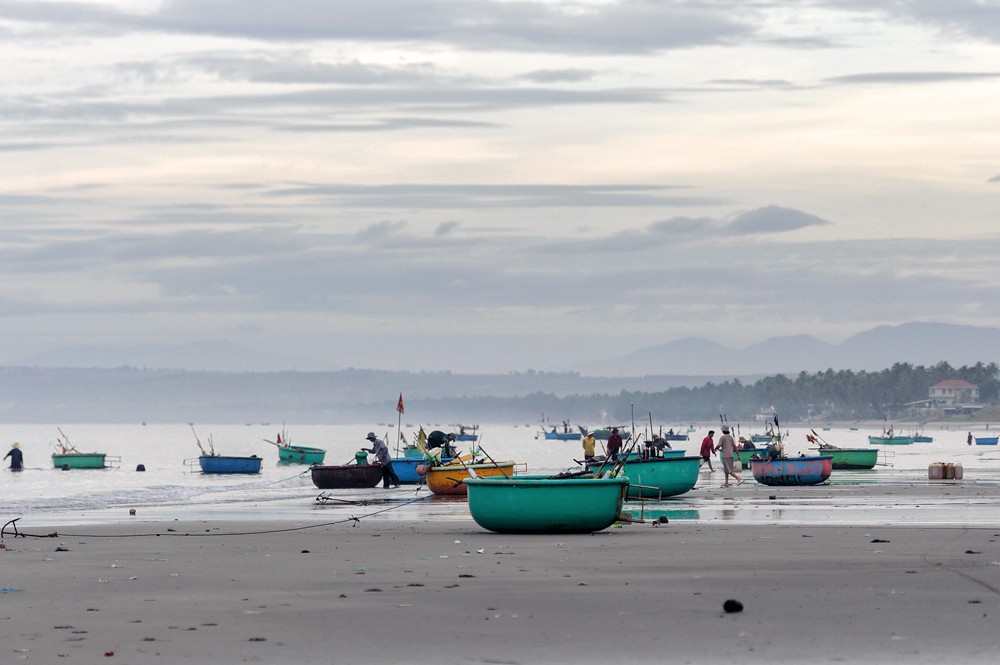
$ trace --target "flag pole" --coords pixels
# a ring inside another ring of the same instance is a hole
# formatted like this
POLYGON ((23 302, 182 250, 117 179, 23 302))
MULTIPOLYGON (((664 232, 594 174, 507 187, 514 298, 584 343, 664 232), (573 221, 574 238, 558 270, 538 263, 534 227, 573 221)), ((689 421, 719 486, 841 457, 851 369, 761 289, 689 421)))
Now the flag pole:
POLYGON ((398 457, 400 452, 400 438, 402 437, 401 422, 401 417, 404 412, 404 406, 402 393, 400 393, 397 405, 398 420, 397 427, 396 456, 398 457))

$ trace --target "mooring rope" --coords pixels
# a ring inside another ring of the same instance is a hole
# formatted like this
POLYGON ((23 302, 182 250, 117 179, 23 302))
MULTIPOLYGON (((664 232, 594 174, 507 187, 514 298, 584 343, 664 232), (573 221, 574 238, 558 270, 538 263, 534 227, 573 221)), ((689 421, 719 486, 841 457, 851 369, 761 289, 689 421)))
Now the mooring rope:
POLYGON ((362 520, 423 501, 434 495, 428 495, 407 500, 396 505, 389 506, 360 516, 351 516, 344 519, 316 524, 263 530, 248 531, 211 532, 197 533, 171 531, 123 534, 78 533, 68 532, 54 532, 45 534, 31 533, 18 530, 16 522, 22 518, 16 518, 7 522, 0 530, 0 540, 5 535, 8 526, 12 527, 14 537, 50 538, 71 537, 102 538, 121 538, 166 537, 213 537, 258 535, 301 531, 311 529, 338 525, 351 522, 356 525, 362 520))

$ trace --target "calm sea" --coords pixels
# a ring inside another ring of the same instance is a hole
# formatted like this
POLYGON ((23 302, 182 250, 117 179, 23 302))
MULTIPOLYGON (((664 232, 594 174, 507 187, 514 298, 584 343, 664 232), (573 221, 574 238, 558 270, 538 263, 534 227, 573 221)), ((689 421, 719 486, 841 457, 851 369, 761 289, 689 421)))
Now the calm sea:
MULTIPOLYGON (((122 424, 0 425, 0 447, 6 452, 16 440, 24 453, 25 469, 21 472, 0 471, 0 523, 20 517, 19 526, 112 522, 133 519, 298 519, 312 521, 346 515, 364 515, 399 504, 395 519, 467 519, 465 502, 429 496, 423 488, 344 490, 334 493, 341 500, 334 505, 320 505, 306 467, 279 465, 276 448, 264 440, 275 440, 283 425, 254 423, 194 426, 203 446, 223 455, 257 455, 265 460, 260 475, 202 475, 195 460, 200 453, 189 424, 122 424), (101 452, 121 460, 115 467, 98 470, 65 470, 53 468, 51 457, 60 428, 80 452, 101 452)), ((879 466, 868 472, 834 472, 829 485, 807 488, 781 488, 785 497, 792 490, 801 501, 786 502, 777 512, 772 489, 757 485, 757 492, 741 494, 735 511, 732 496, 721 492, 722 474, 704 471, 695 490, 664 503, 674 518, 700 520, 836 522, 853 523, 947 523, 1000 525, 994 490, 1000 487, 1000 446, 966 445, 966 429, 936 429, 924 431, 934 442, 884 447, 879 466), (837 500, 837 490, 858 486, 928 486, 927 465, 940 461, 963 464, 966 484, 985 488, 982 502, 949 500, 937 487, 917 506, 893 498, 880 499, 876 490, 866 499, 837 500)), ((496 460, 516 460, 531 473, 558 472, 572 467, 582 458, 580 442, 543 440, 538 425, 481 424, 481 447, 496 460)), ((397 437, 394 425, 285 425, 285 430, 292 443, 324 448, 328 465, 350 462, 369 430, 374 430, 394 448, 397 437)), ((813 428, 824 440, 842 447, 868 447, 867 436, 879 431, 798 426, 789 428, 785 452, 814 454, 806 437, 813 428)), ((696 426, 689 443, 674 443, 695 456, 708 426, 696 426)), ((403 424, 402 432, 411 437, 417 426, 403 424)), ((454 428, 430 424, 425 430, 454 428)), ((975 434, 985 435, 980 425, 975 434)))

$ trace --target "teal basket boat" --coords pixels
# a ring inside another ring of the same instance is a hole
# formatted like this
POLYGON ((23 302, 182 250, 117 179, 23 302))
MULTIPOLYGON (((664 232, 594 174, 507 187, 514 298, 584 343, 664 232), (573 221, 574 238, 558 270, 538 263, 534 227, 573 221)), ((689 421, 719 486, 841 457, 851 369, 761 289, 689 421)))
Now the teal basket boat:
POLYGON ((605 529, 616 521, 621 511, 628 484, 627 478, 559 477, 536 475, 527 476, 468 478, 462 481, 467 487, 469 509, 474 520, 483 528, 500 533, 588 533, 605 529))
POLYGON ((820 448, 818 454, 832 456, 832 469, 837 470, 862 470, 874 468, 877 462, 879 450, 876 448, 839 448, 835 449, 827 448, 820 448))
POLYGON ((309 465, 318 464, 322 464, 325 458, 326 451, 319 448, 295 445, 279 445, 278 449, 279 463, 288 464, 304 464, 309 465))
MULTIPOLYGON (((623 462, 619 475, 628 479, 629 484, 627 497, 631 499, 641 498, 648 499, 659 499, 683 494, 693 489, 698 479, 701 458, 693 456, 669 456, 660 458, 629 458, 623 462)), ((596 473, 601 467, 600 463, 590 463, 587 470, 596 473)), ((612 465, 609 461, 604 468, 605 473, 612 469, 612 465)))
POLYGON ((87 453, 70 452, 66 453, 53 453, 52 458, 54 468, 63 469, 101 469, 106 467, 106 454, 102 453, 87 453))

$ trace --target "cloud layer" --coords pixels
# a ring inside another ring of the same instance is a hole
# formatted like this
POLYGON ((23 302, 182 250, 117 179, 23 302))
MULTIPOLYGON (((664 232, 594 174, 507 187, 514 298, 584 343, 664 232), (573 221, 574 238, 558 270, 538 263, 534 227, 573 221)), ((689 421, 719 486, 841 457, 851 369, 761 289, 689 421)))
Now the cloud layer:
POLYGON ((367 0, 363 2, 179 0, 150 4, 122 2, 0 2, 0 52, 5 59, 0 100, 0 306, 6 362, 62 345, 229 340, 274 353, 290 350, 334 363, 368 367, 494 371, 561 367, 695 334, 740 347, 770 336, 808 333, 833 341, 876 325, 923 319, 1000 327, 993 255, 1000 218, 996 196, 1000 8, 977 2, 660 3, 632 0, 589 3, 367 0))

